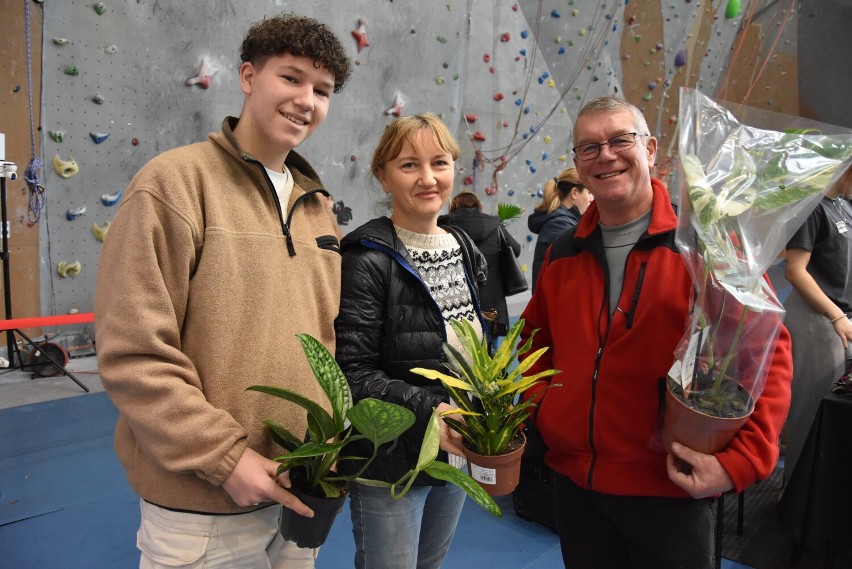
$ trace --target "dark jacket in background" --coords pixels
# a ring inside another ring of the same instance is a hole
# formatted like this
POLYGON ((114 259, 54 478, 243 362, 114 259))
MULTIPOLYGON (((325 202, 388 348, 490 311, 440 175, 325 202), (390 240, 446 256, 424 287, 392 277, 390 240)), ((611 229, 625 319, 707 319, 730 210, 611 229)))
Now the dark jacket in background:
MULTIPOLYGON (((498 228, 502 223, 499 217, 483 213, 474 208, 461 208, 449 214, 439 217, 439 225, 450 225, 461 229, 470 236, 476 246, 484 254, 487 264, 487 279, 485 285, 480 288, 480 302, 483 310, 497 309, 497 321, 508 326, 508 318, 506 298, 500 273, 499 262, 500 243, 498 228)), ((504 234, 516 257, 520 255, 521 246, 504 227, 504 234)))
MULTIPOLYGON (((343 274, 340 310, 335 325, 337 340, 336 358, 350 385, 354 402, 370 397, 404 406, 415 413, 416 424, 397 439, 380 447, 377 458, 363 474, 364 478, 394 482, 416 465, 425 430, 434 408, 442 402, 449 402, 449 398, 440 382, 411 373, 410 369, 417 367, 445 370, 442 343, 447 340, 446 325, 442 313, 415 266, 410 254, 397 235, 390 220, 382 217, 370 221, 346 235, 341 244, 343 274)), ((452 228, 446 228, 460 241, 467 280, 476 309, 480 309, 475 286, 485 278, 484 261, 465 234, 452 228)), ((372 452, 372 443, 362 440, 348 445, 343 455, 366 457, 372 452)), ((360 468, 360 461, 343 461, 338 465, 342 473, 349 474, 360 468)), ((414 485, 443 485, 433 478, 421 473, 414 485)), ((446 452, 440 451, 439 460, 447 461, 446 452)), ((480 315, 480 324, 486 328, 480 315)))
POLYGON ((555 211, 549 212, 536 210, 528 219, 528 227, 531 232, 538 234, 534 255, 532 273, 532 289, 535 290, 538 274, 548 248, 553 241, 566 230, 577 225, 581 215, 580 210, 573 205, 570 209, 561 204, 555 211))

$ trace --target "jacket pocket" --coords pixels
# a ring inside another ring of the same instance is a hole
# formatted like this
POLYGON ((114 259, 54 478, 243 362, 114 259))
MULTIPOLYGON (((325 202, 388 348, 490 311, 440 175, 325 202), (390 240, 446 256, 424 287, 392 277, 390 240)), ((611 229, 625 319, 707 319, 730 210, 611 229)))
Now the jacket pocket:
POLYGON ((338 239, 335 236, 328 235, 324 236, 320 236, 316 238, 317 246, 322 249, 338 252, 340 252, 340 247, 338 239))
POLYGON ((137 546, 143 554, 155 562, 170 567, 202 567, 203 564, 199 562, 207 551, 211 532, 202 530, 167 526, 150 519, 143 517, 137 535, 137 546))

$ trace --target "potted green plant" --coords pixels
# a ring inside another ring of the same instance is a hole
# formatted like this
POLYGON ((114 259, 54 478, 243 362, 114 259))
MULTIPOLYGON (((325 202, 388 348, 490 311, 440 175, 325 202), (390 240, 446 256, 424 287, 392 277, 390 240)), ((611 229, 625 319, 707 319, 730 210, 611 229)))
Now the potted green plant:
POLYGON ((776 340, 781 330, 784 309, 763 274, 778 255, 792 231, 801 224, 852 154, 852 135, 825 136, 810 130, 769 131, 741 125, 731 113, 697 91, 682 89, 679 127, 681 205, 676 240, 697 291, 686 332, 675 352, 675 362, 668 374, 663 440, 667 447, 673 440, 710 455, 724 448, 748 418, 764 386, 776 340))
MULTIPOLYGON (((288 389, 259 385, 249 386, 248 390, 264 393, 299 405, 308 412, 308 430, 304 442, 279 423, 271 419, 263 420, 272 439, 288 452, 273 458, 280 463, 277 473, 289 471, 292 486, 290 491, 314 510, 315 518, 305 518, 285 508, 282 515, 281 532, 285 538, 304 548, 317 548, 324 542, 348 493, 348 483, 358 478, 373 460, 380 445, 392 441, 413 425, 416 416, 410 410, 395 404, 372 398, 364 399, 353 405, 351 392, 347 380, 334 358, 318 340, 307 334, 297 334, 298 338, 315 377, 331 403, 331 414, 316 402, 288 389), (335 465, 342 460, 359 460, 342 454, 348 443, 366 438, 373 443, 373 452, 354 474, 343 476, 335 473, 335 465)), ((478 503, 496 516, 502 515, 496 504, 468 477, 458 470, 436 461, 438 433, 427 430, 420 459, 416 468, 395 485, 391 485, 397 498, 403 497, 410 483, 401 491, 394 490, 421 471, 436 478, 458 484, 478 503)))
POLYGON ((473 478, 481 484, 491 496, 505 495, 513 491, 519 480, 520 459, 525 443, 522 427, 536 403, 532 400, 523 400, 520 396, 527 390, 542 383, 542 379, 557 374, 559 370, 551 369, 528 376, 524 375, 548 348, 542 348, 527 357, 515 367, 511 367, 518 357, 530 351, 536 330, 521 347, 516 346, 525 321, 521 319, 513 325, 492 357, 485 339, 480 339, 470 322, 454 320, 449 321, 463 346, 464 354, 445 342, 443 347, 448 361, 447 366, 452 375, 426 368, 413 368, 412 372, 441 382, 458 408, 443 413, 445 422, 462 436, 469 472, 473 478), (453 418, 458 413, 464 420, 453 418))

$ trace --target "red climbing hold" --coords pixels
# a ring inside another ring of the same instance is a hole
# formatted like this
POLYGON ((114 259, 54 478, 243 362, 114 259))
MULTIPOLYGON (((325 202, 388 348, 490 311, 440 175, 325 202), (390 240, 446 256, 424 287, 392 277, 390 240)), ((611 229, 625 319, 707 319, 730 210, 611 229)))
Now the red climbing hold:
POLYGON ((370 45, 367 37, 366 30, 366 22, 363 18, 359 18, 358 23, 358 28, 351 32, 352 36, 356 39, 358 46, 358 53, 360 53, 363 48, 370 45))
POLYGON ((477 131, 473 133, 472 137, 475 141, 484 142, 486 139, 485 135, 479 131, 477 131))

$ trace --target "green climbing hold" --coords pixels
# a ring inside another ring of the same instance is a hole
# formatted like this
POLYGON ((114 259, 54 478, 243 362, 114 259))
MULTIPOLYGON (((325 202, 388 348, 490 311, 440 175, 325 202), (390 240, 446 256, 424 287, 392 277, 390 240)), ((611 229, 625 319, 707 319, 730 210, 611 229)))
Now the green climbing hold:
POLYGON ((443 36, 437 36, 437 41, 442 44, 447 43, 447 38, 443 36))
POLYGON ((61 143, 64 141, 65 135, 65 131, 59 130, 49 130, 48 133, 50 137, 54 142, 61 143))
POLYGON ((64 72, 66 75, 73 76, 77 76, 79 75, 79 71, 76 65, 70 65, 65 68, 64 72))
POLYGON ((99 3, 96 3, 92 6, 94 10, 98 15, 102 15, 105 13, 106 9, 105 5, 103 3, 97 2, 99 3))
POLYGON ((740 0, 728 0, 726 8, 725 15, 726 19, 732 19, 736 17, 740 12, 741 4, 740 0))

